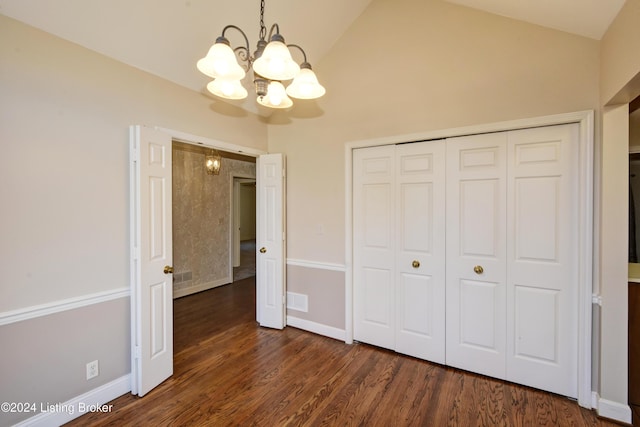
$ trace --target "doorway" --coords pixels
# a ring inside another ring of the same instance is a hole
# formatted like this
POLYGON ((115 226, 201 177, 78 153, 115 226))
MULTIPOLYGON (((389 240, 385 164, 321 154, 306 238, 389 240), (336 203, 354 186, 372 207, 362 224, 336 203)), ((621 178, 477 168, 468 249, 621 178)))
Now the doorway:
MULTIPOLYGON (((234 282, 235 248, 241 219, 249 234, 253 228, 253 239, 255 239, 255 184, 256 162, 255 158, 218 150, 222 165, 218 174, 207 174, 205 167, 205 156, 214 150, 201 146, 173 141, 172 146, 172 166, 173 268, 173 299, 229 284, 234 282), (250 199, 250 193, 241 191, 243 183, 253 183, 253 200, 250 199), (251 207, 253 210, 252 215, 246 213, 251 207)), ((255 260, 253 274, 255 276, 255 260)))
POLYGON ((233 229, 233 240, 232 244, 233 254, 233 282, 250 277, 255 276, 256 272, 256 182, 255 178, 251 178, 234 176, 233 181, 233 196, 232 207, 233 229))
MULTIPOLYGON (((256 208, 255 197, 255 158, 216 150, 221 157, 222 165, 218 175, 206 174, 205 156, 213 150, 201 146, 172 141, 172 191, 173 291, 174 355, 216 334, 224 325, 218 325, 217 329, 211 327, 211 320, 220 318, 220 310, 231 311, 227 299, 220 299, 221 292, 215 292, 218 287, 237 286, 241 295, 255 289, 255 257, 246 244, 244 252, 239 248, 242 261, 235 267, 236 238, 244 236, 236 231, 246 230, 245 236, 253 237, 253 248, 255 249, 256 208), (253 194, 249 191, 242 191, 243 186, 253 185, 253 194), (188 334, 184 328, 185 324, 190 325, 188 334), (243 278, 248 280, 239 282, 243 278)), ((235 307, 236 311, 256 313, 255 298, 245 298, 243 303, 251 306, 235 307)))
MULTIPOLYGON (((284 311, 285 303, 284 263, 285 259, 285 243, 276 237, 284 236, 284 185, 285 169, 284 156, 278 153, 264 154, 259 151, 162 128, 152 128, 138 125, 130 127, 130 215, 131 343, 131 393, 141 397, 173 374, 173 280, 174 272, 173 261, 172 142, 188 141, 192 145, 207 145, 208 150, 222 149, 256 157, 256 175, 257 237, 262 255, 256 269, 256 318, 261 326, 282 329, 285 325, 284 311)), ((225 219, 217 216, 220 225, 225 219)), ((197 173, 191 175, 197 178, 197 173)))

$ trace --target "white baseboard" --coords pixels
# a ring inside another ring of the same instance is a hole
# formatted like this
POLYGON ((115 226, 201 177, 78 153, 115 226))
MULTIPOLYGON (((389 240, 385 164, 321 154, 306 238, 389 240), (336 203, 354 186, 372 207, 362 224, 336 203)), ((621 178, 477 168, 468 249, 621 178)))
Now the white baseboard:
POLYGON ((341 341, 345 341, 346 337, 346 332, 344 330, 329 326, 287 315, 287 325, 300 329, 304 330, 341 341))
POLYGON ((207 290, 217 287, 225 285, 234 282, 230 277, 224 277, 226 278, 219 279, 196 286, 188 287, 176 290, 173 291, 173 299, 179 298, 185 296, 207 290))
POLYGON ((116 398, 131 391, 131 381, 130 374, 128 374, 74 398, 62 403, 50 403, 44 407, 50 412, 42 412, 35 416, 14 425, 14 427, 44 427, 59 426, 83 415, 89 412, 108 412, 117 409, 105 404, 116 398))
POLYGON ((599 416, 621 422, 631 424, 632 420, 632 412, 630 407, 626 404, 616 402, 601 398, 598 393, 594 392, 593 398, 594 402, 593 406, 596 410, 599 416))

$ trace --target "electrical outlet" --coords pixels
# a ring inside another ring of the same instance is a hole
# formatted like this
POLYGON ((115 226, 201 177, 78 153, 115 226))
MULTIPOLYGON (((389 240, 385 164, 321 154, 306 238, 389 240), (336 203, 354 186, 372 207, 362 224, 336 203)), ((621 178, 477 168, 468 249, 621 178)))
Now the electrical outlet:
POLYGON ((99 364, 98 360, 95 360, 86 364, 86 379, 88 380, 92 378, 97 377, 99 374, 99 364))

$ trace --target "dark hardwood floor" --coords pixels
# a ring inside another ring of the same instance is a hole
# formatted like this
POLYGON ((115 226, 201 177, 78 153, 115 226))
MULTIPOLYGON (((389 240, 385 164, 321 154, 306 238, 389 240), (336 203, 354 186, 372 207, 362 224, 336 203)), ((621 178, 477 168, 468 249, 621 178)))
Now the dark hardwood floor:
POLYGON ((233 284, 179 299, 174 302, 174 375, 142 398, 126 394, 112 401, 113 413, 83 415, 67 425, 74 426, 342 426, 350 425, 367 426, 600 426, 617 425, 597 418, 595 412, 586 410, 567 398, 434 364, 363 344, 347 345, 341 342, 289 327, 282 331, 262 328, 255 323, 255 278, 248 278, 233 284))

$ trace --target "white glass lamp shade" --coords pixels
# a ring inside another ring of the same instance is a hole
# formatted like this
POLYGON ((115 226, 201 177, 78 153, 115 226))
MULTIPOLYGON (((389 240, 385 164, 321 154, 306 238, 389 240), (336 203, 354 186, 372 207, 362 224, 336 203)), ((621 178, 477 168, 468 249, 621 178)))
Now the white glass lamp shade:
POLYGON ((239 80, 228 79, 222 78, 218 78, 211 82, 207 85, 207 89, 213 94, 220 97, 228 99, 243 99, 247 97, 248 93, 239 80))
POLYGON ((280 41, 272 41, 268 43, 260 57, 253 63, 253 68, 256 73, 270 80, 289 80, 294 78, 298 73, 300 68, 296 62, 292 59, 290 51, 284 43, 280 41))
POLYGON ((234 52, 229 45, 222 42, 216 42, 210 49, 207 55, 196 63, 199 71, 208 76, 214 78, 241 79, 245 77, 246 72, 238 63, 234 52))
POLYGON ((303 67, 293 81, 287 88, 286 91, 289 96, 300 99, 315 99, 324 95, 326 91, 324 87, 320 85, 315 74, 311 68, 305 68, 303 67))
POLYGON ((263 97, 258 97, 257 99, 258 103, 264 106, 271 108, 290 108, 293 104, 292 100, 288 97, 284 87, 281 82, 275 81, 270 82, 268 87, 267 94, 263 97))

